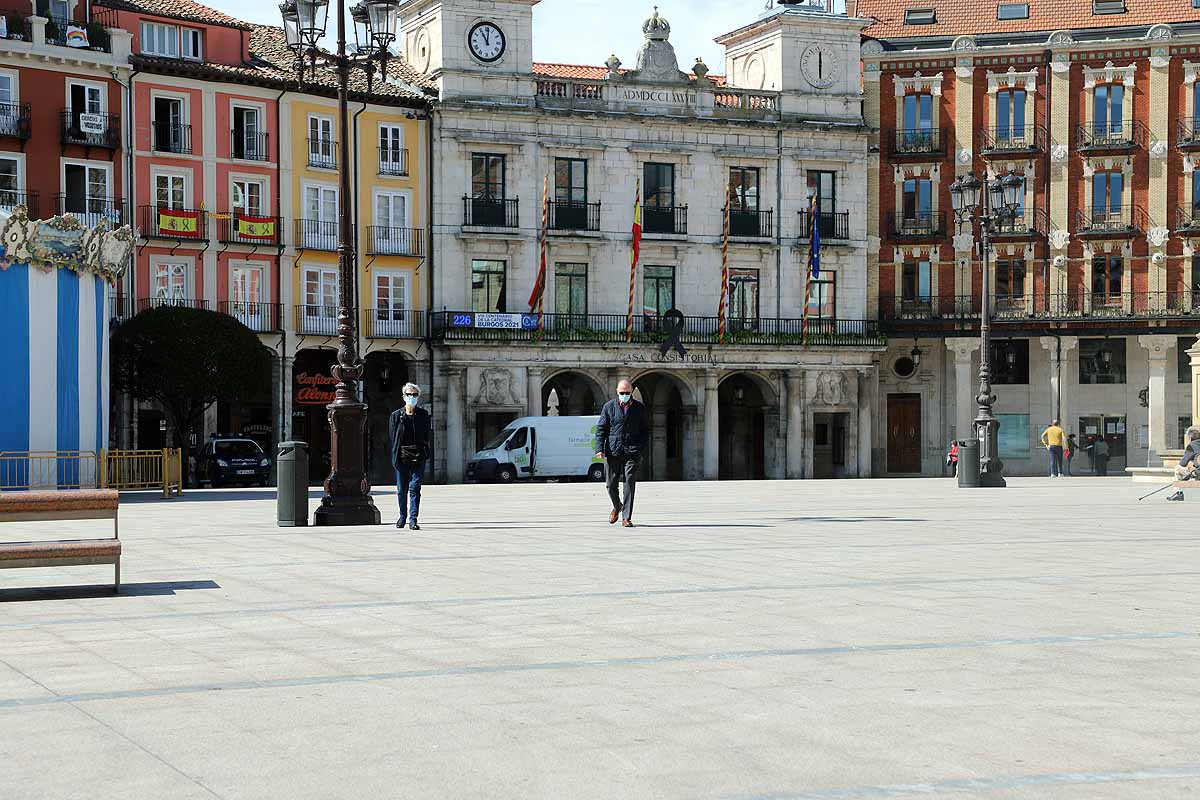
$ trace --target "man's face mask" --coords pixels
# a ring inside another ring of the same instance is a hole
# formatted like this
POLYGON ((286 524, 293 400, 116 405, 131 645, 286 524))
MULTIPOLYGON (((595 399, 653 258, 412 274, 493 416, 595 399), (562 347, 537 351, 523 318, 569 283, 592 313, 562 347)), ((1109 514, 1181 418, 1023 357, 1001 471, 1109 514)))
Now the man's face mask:
POLYGON ((619 392, 618 395, 620 402, 625 403, 629 402, 631 398, 631 393, 625 392, 619 392))

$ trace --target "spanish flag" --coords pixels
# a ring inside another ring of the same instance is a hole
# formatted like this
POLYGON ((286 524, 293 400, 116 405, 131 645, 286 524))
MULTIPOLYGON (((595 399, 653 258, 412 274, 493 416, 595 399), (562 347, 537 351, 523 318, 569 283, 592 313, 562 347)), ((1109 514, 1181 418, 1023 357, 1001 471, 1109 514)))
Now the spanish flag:
POLYGON ((194 237, 199 237, 199 212, 189 210, 158 208, 158 228, 161 233, 172 233, 179 236, 194 237))
POLYGON ((239 215, 237 221, 237 231, 239 238, 270 241, 275 239, 275 218, 244 215, 239 215))

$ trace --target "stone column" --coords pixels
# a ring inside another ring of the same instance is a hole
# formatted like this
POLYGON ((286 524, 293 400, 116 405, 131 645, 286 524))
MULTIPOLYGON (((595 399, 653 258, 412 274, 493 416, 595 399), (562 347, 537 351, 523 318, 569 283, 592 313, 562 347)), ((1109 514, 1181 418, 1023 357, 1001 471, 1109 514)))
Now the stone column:
POLYGON ((1171 348, 1175 346, 1175 337, 1164 335, 1139 335, 1137 339, 1139 344, 1148 351, 1148 426, 1149 430, 1147 466, 1155 466, 1159 455, 1169 448, 1169 428, 1166 411, 1166 380, 1168 357, 1171 348))
POLYGON ((704 480, 717 480, 719 475, 719 430, 718 375, 716 370, 705 372, 704 379, 704 449, 703 454, 704 480))
POLYGON ((290 356, 283 356, 282 382, 282 403, 280 427, 280 438, 289 440, 294 438, 293 413, 293 381, 294 359, 290 356))
MULTIPOLYGON (((1166 227, 1170 222, 1167 203, 1169 182, 1177 180, 1177 174, 1169 169, 1170 150, 1168 144, 1175 117, 1170 115, 1170 107, 1169 48, 1160 43, 1151 49, 1149 77, 1149 115, 1150 143, 1148 213, 1155 227, 1146 232, 1151 254, 1147 271, 1147 290, 1152 293, 1148 300, 1150 304, 1159 303, 1166 308, 1167 274, 1165 250, 1170 228, 1166 227)), ((1151 430, 1151 451, 1153 452, 1153 424, 1151 430)))
POLYGON ((786 478, 791 479, 802 479, 803 459, 803 419, 802 415, 803 401, 803 371, 798 368, 786 372, 786 478))
MULTIPOLYGON (((1049 412, 1049 419, 1058 418, 1063 424, 1064 429, 1069 430, 1066 426, 1066 420, 1062 420, 1062 397, 1061 393, 1062 363, 1062 358, 1065 354, 1060 352, 1060 337, 1048 336, 1042 336, 1039 340, 1043 348, 1048 352, 1049 360, 1050 401, 1049 412)), ((1030 424, 1034 426, 1039 425, 1039 420, 1035 417, 1030 424)))
POLYGON ((872 427, 874 412, 872 384, 876 381, 873 368, 861 368, 858 373, 858 477, 873 477, 872 444, 873 440, 872 427))
POLYGON ((463 389, 462 385, 465 371, 463 367, 449 367, 447 371, 446 402, 446 460, 447 482, 460 484, 463 480, 463 418, 465 411, 463 403, 463 389))
POLYGON ((544 368, 539 366, 529 366, 527 370, 527 416, 544 416, 544 411, 542 404, 542 396, 544 368))
POLYGON ((1191 416, 1193 426, 1200 425, 1200 337, 1187 351, 1189 355, 1192 379, 1192 393, 1191 416))
POLYGON ((955 416, 955 439, 962 440, 974 436, 975 398, 977 391, 977 375, 973 369, 972 356, 981 346, 978 338, 947 338, 945 342, 947 349, 954 354, 955 366, 955 416))

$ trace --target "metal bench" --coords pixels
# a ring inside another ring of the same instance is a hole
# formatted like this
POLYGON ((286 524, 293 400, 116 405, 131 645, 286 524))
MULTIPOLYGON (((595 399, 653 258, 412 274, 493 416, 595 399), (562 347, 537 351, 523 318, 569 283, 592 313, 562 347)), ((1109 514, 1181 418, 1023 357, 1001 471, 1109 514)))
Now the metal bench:
POLYGON ((116 490, 67 490, 63 491, 25 491, 0 494, 0 522, 77 520, 82 519, 113 519, 113 535, 111 539, 85 539, 52 541, 0 542, 0 569, 109 564, 115 565, 114 591, 119 592, 121 543, 118 537, 118 516, 119 496, 116 490))

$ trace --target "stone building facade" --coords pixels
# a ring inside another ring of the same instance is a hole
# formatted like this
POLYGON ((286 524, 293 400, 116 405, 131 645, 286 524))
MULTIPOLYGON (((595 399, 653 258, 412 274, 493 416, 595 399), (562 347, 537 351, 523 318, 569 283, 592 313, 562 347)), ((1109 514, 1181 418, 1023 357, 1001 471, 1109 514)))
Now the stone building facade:
POLYGON ((726 47, 725 76, 713 77, 702 61, 681 70, 669 40, 670 23, 656 12, 643 24, 644 44, 628 70, 615 55, 598 68, 533 62, 532 0, 410 0, 403 5, 401 42, 407 59, 439 87, 439 102, 434 112, 430 251, 433 279, 431 396, 437 428, 436 477, 461 481, 465 459, 516 416, 596 413, 620 377, 629 377, 652 414, 653 442, 644 474, 655 479, 768 478, 870 475, 876 360, 884 342, 868 317, 866 272, 867 146, 859 86, 859 40, 865 22, 807 4, 783 3, 717 40, 726 47), (822 271, 811 289, 807 347, 800 344, 809 249, 809 187, 817 190, 822 271), (729 204, 728 320, 723 340, 719 324, 726 199, 729 204), (643 234, 637 275, 630 277, 635 197, 641 192, 643 234), (540 311, 535 295, 545 214, 546 280, 540 311))
MULTIPOLYGON (((866 30, 862 47, 864 112, 873 133, 868 181, 868 302, 889 333, 890 347, 881 362, 875 445, 883 475, 942 474, 947 442, 968 435, 976 410, 982 271, 976 237, 955 225, 948 188, 958 175, 1018 175, 1024 186, 1018 216, 1001 227, 991 250, 994 385, 1001 422, 1000 452, 1009 474, 1044 474, 1047 460, 1037 438, 1053 417, 1082 441, 1107 437, 1114 468, 1155 462, 1162 450, 1179 447, 1183 428, 1192 421, 1186 350, 1196 338, 1200 271, 1193 243, 1200 232, 1200 180, 1196 172, 1200 14, 1189 0, 1178 0, 1153 8, 1105 0, 1052 6, 1003 0, 990 4, 859 0, 853 12, 879 20, 866 30)), ((1087 457, 1080 457, 1075 471, 1089 471, 1087 457)))

